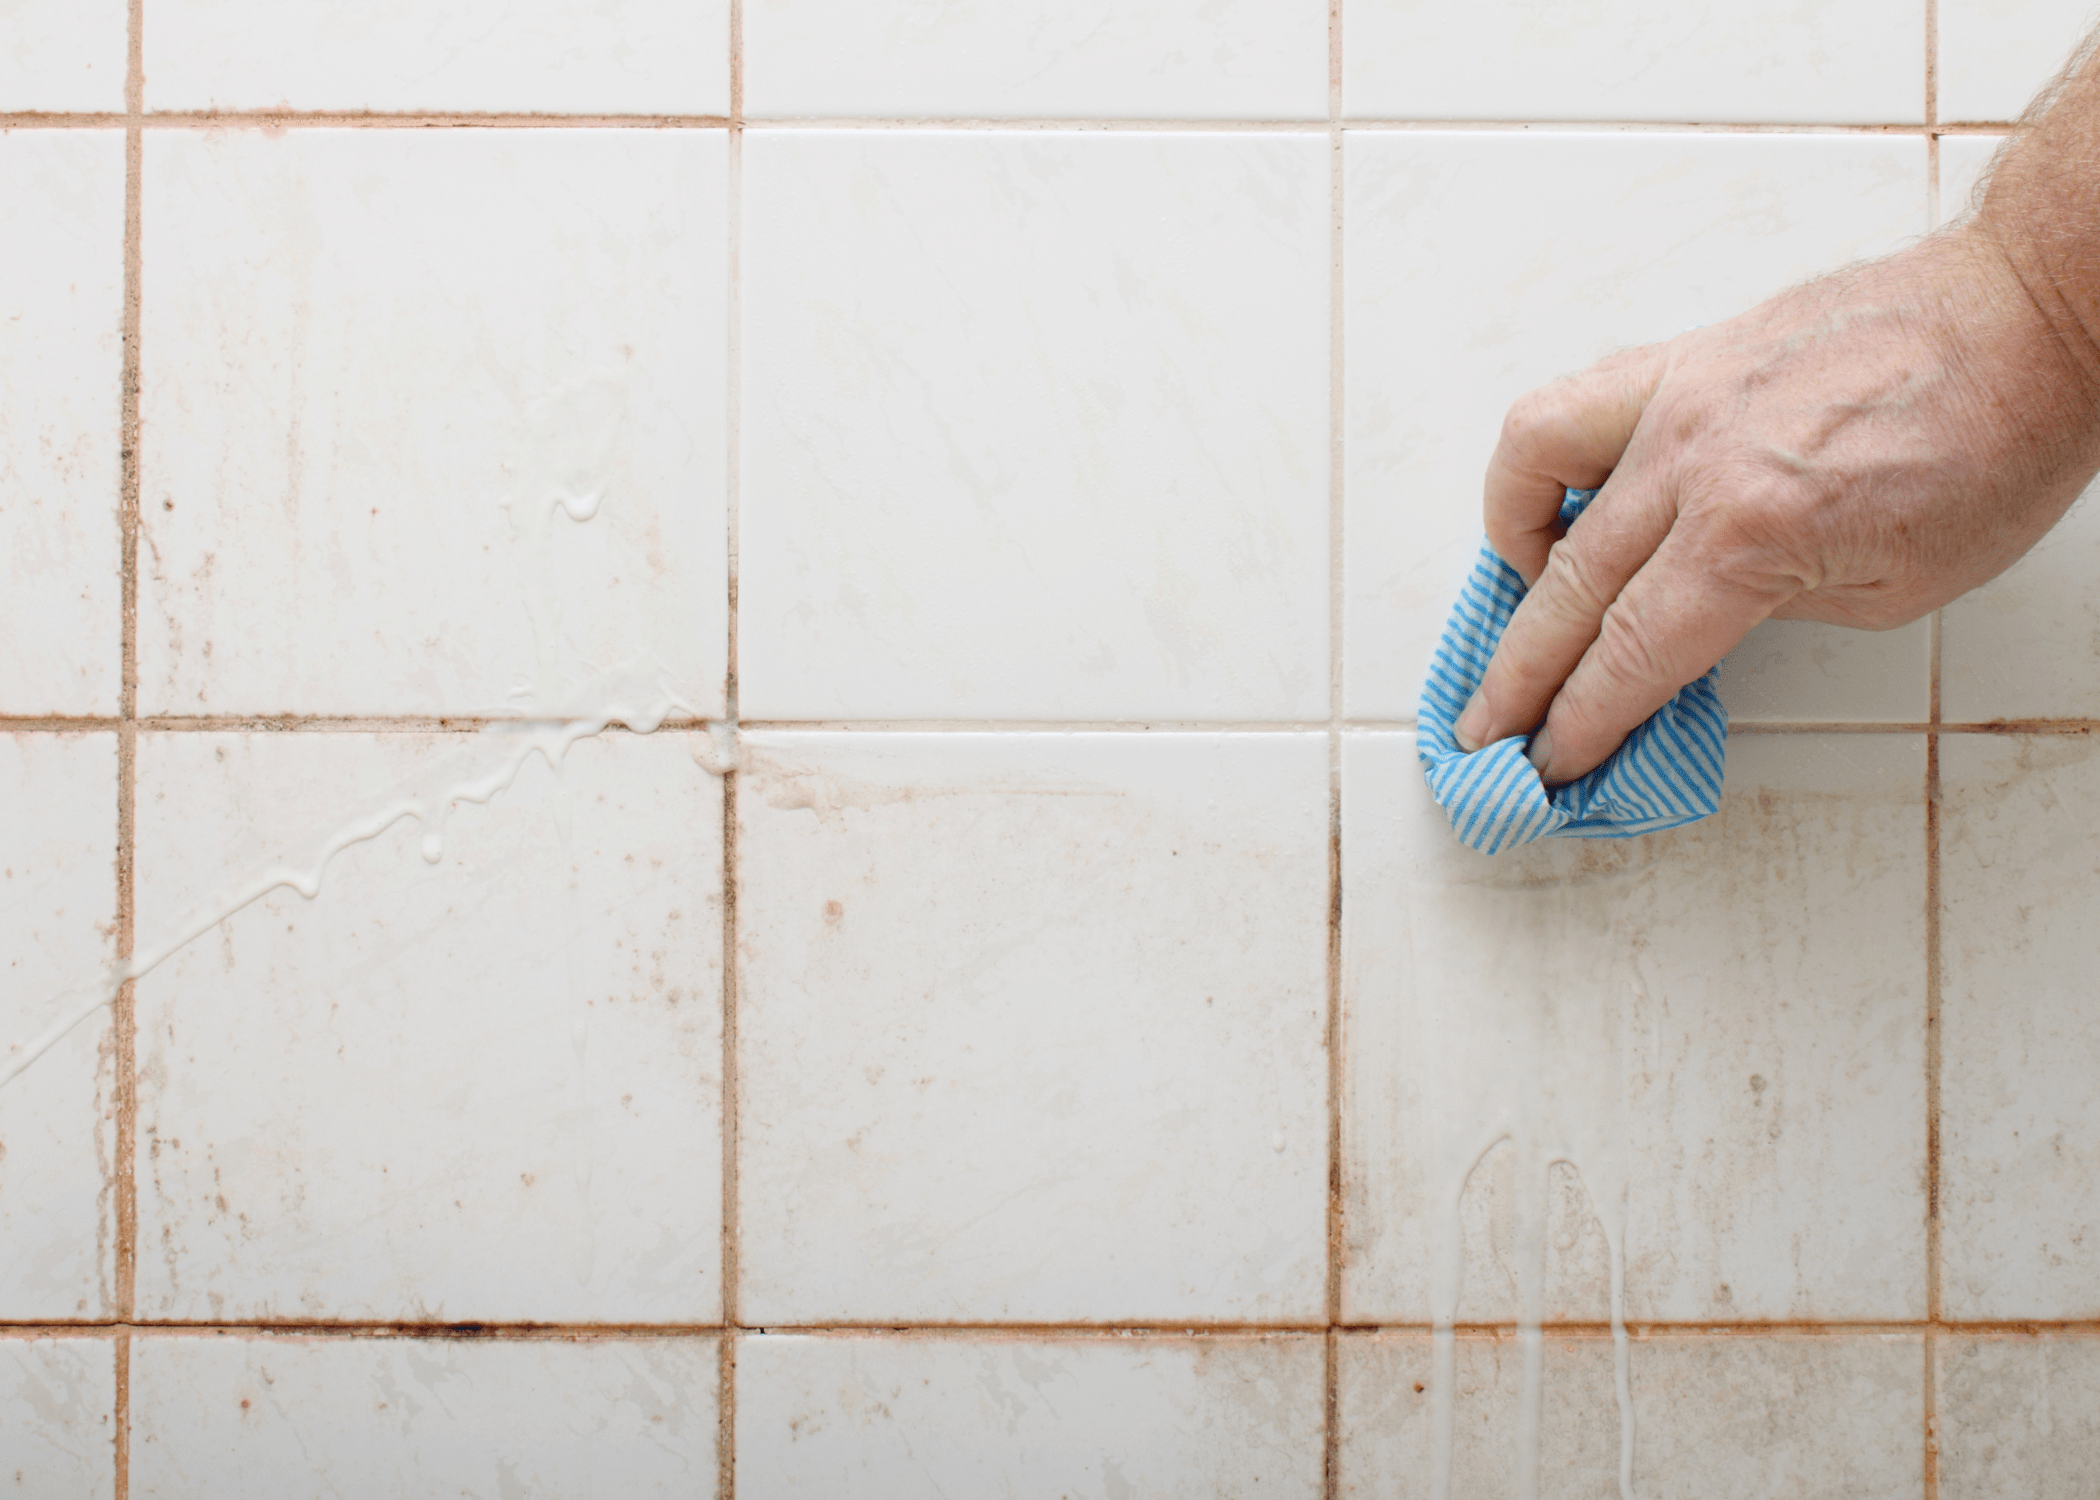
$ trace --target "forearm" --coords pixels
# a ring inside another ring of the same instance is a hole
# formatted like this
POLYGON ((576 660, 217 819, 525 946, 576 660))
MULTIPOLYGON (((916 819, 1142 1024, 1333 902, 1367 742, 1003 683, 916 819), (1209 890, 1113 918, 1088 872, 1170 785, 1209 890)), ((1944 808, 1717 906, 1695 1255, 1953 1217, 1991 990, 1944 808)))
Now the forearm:
POLYGON ((2072 59, 2059 79, 2029 110, 2021 129, 1995 166, 1968 231, 2003 258, 2026 297, 2048 325, 2078 386, 2061 394, 2079 408, 2061 413, 2064 425, 2091 429, 2100 413, 2100 32, 2096 32, 2072 59))

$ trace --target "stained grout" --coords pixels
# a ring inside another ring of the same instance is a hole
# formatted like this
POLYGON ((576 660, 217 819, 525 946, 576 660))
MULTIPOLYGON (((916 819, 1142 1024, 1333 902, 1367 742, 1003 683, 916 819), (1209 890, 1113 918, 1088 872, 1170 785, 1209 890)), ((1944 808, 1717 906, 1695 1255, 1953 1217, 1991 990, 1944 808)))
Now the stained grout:
POLYGON ((1342 86, 1343 0, 1329 0, 1327 19, 1328 68, 1329 246, 1329 464, 1328 483, 1329 567, 1329 677, 1326 983, 1327 1155, 1324 1311, 1327 1325, 1322 1352, 1322 1489, 1324 1500, 1340 1496, 1339 1346, 1334 1329, 1342 1317, 1343 1279, 1346 1270, 1344 1129, 1346 1044, 1341 975, 1343 891, 1341 855, 1343 783, 1341 769, 1346 659, 1345 528, 1346 362, 1344 276, 1346 182, 1342 86))
POLYGON ((433 111, 306 111, 271 109, 218 111, 157 110, 140 114, 101 112, 0 112, 0 130, 124 128, 167 129, 475 129, 859 130, 882 131, 1229 133, 1262 132, 1324 134, 1336 128, 1344 132, 1653 133, 1724 135, 1929 136, 1937 134, 2004 134, 2020 128, 2018 121, 1898 122, 1758 122, 1631 120, 1340 119, 1167 119, 1136 117, 751 117, 714 115, 433 111))
MULTIPOLYGON (((733 1500, 736 1484, 737 1327, 740 1311, 740 1085, 738 1011, 738 776, 734 766, 721 777, 722 814, 721 1097, 721 1315, 725 1330, 718 1347, 716 1500, 733 1500)), ((725 472, 725 579, 726 601, 724 701, 727 720, 734 731, 739 715, 739 653, 742 373, 741 369, 742 173, 744 67, 743 0, 729 0, 730 123, 728 128, 725 221, 727 252, 725 472)))
MULTIPOLYGON (((1941 1070, 1940 853, 1940 737, 1935 731, 1926 737, 1924 848, 1925 866, 1925 1149, 1926 1153, 1925 1300, 1927 1317, 1936 1322, 1941 1318, 1940 1114, 1941 1070)), ((1935 1337, 1929 1331, 1921 1341, 1922 1500, 1939 1500, 1935 1337)), ((1936 124, 1938 115, 1938 0, 1922 0, 1925 26, 1924 114, 1929 127, 1936 124)), ((1935 610, 1928 623, 1928 721, 1937 729, 1942 717, 1942 651, 1943 611, 1935 610)), ((1936 233, 1941 226, 1940 183, 1942 150, 1940 133, 1935 129, 1926 134, 1926 193, 1928 225, 1936 233)))

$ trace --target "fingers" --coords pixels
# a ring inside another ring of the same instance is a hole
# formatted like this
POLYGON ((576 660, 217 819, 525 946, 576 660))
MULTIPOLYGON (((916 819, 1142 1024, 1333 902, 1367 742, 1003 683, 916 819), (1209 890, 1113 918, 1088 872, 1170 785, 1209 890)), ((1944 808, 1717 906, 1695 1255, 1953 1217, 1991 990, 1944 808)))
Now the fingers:
POLYGON ((1617 355, 1584 372, 1530 393, 1511 406, 1485 480, 1484 513, 1487 535, 1495 550, 1532 585, 1546 568, 1548 552, 1560 534, 1557 517, 1566 489, 1599 487, 1617 466, 1661 377, 1664 361, 1661 345, 1617 355))
POLYGON ((1454 725, 1455 737, 1467 751, 1507 737, 1531 732, 1545 717, 1558 692, 1595 642, 1614 601, 1663 543, 1675 519, 1675 506, 1660 483, 1647 478, 1636 458, 1617 471, 1565 537, 1553 544, 1535 583, 1512 615, 1478 689, 1454 725))
POLYGON ((1683 687, 1703 674, 1791 595, 1792 587, 1776 582, 1751 584, 1732 580, 1705 541, 1680 527, 1669 535, 1606 611, 1598 634, 1555 698, 1528 755, 1548 787, 1574 780, 1605 761, 1631 733, 1683 687))

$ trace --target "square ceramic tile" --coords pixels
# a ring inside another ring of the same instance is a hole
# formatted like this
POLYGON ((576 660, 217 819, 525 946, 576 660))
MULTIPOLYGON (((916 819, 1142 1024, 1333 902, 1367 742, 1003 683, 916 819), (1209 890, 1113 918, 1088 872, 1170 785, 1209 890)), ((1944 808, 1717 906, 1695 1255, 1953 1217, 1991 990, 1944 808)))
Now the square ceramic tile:
POLYGON ((206 1494, 226 1500, 278 1500, 290 1494, 500 1496, 507 1500, 561 1500, 578 1495, 691 1499, 716 1494, 718 1358, 715 1339, 481 1340, 214 1337, 207 1335, 135 1338, 131 1372, 131 1495, 143 1500, 186 1500, 206 1494))
POLYGON ((204 929, 138 983, 139 1309, 149 1318, 708 1322, 719 1313, 721 784, 697 763, 704 735, 610 735, 579 741, 555 769, 531 754, 492 802, 471 801, 522 754, 516 733, 480 736, 151 734, 140 739, 137 917, 142 950, 204 929), (320 850, 416 799, 452 811, 437 840, 409 820, 330 859, 314 901, 282 886, 212 925, 210 919, 277 874, 310 879, 320 850))
POLYGON ((105 1339, 10 1338, 0 1341, 0 1486, 17 1495, 69 1500, 108 1500, 115 1495, 115 1348, 105 1339))
MULTIPOLYGON (((1628 1494, 1620 1482, 1621 1436, 1632 1436, 1632 1491, 1655 1500, 1759 1500, 1778 1495, 1820 1500, 1915 1500, 1923 1485, 1923 1351, 1919 1337, 1666 1337, 1633 1341, 1627 1354, 1632 1422, 1624 1422, 1616 1391, 1613 1346, 1605 1338, 1544 1338, 1534 1441, 1540 1497, 1628 1494)), ((1345 1337, 1339 1350, 1340 1494, 1347 1500, 1430 1500, 1441 1424, 1429 1338, 1409 1335, 1345 1337)), ((1467 1338, 1456 1341, 1449 1447, 1453 1495, 1515 1495, 1526 1446, 1523 1350, 1515 1340, 1467 1338)))
POLYGON ((1970 209, 1972 196, 2007 137, 2002 135, 1949 135, 1939 139, 1939 190, 1941 223, 1950 222, 1964 215, 1970 209))
POLYGON ((514 112, 724 114, 728 111, 729 0, 449 0, 441 6, 394 0, 348 5, 322 0, 151 0, 145 30, 146 103, 153 109, 437 110, 514 112))
POLYGON ((2091 1006, 2091 934, 2100 915, 2100 851, 2087 810, 2100 795, 2100 755, 2084 735, 2029 738, 1960 735, 1942 738, 1943 1067, 1941 1126, 1943 1300, 1951 1318, 2089 1318, 2100 1316, 2100 1110, 2090 1083, 2100 1059, 2100 1018, 2091 1006))
MULTIPOLYGON (((1926 229, 1926 154, 1923 140, 1852 136, 1352 132, 1347 141, 1345 354, 1347 366, 1346 695, 1352 717, 1412 718, 1431 649, 1481 542, 1481 482, 1508 406, 1528 391, 1626 345, 1658 340, 1732 316, 1787 285, 1854 259, 1893 251, 1926 229)), ((1922 622, 1890 638, 1827 627, 1760 627, 1730 672, 1726 698, 1746 718, 1916 721, 1927 711, 1926 631, 1922 622)))
POLYGON ((675 700, 704 715, 721 712, 726 642, 724 137, 662 131, 344 131, 150 132, 145 144, 140 698, 145 713, 499 714, 524 710, 592 717, 614 698, 675 700))
POLYGON ((2100 1467, 2100 1341, 2089 1337, 2014 1337, 1942 1338, 1937 1347, 1936 1404, 1941 1496, 1946 1500, 1992 1500, 2005 1495, 2027 1500, 2087 1500, 2100 1467))
POLYGON ((1549 840, 1492 859, 1463 848, 1427 792, 1409 734, 1348 735, 1343 748, 1345 1317, 1388 1322, 1513 1322, 1526 1306, 1545 1320, 1601 1321, 1609 1315, 1614 1244, 1622 1254, 1625 1316, 1637 1320, 1916 1319, 1925 1311, 1924 745, 1920 736, 1737 735, 1721 813, 1689 828, 1628 841, 1549 840))
POLYGON ((128 52, 128 6, 125 0, 13 0, 0 31, 0 111, 123 111, 128 52))
POLYGON ((748 0, 743 17, 747 111, 758 116, 894 116, 1301 119, 1326 117, 1328 76, 1327 6, 1310 0, 883 0, 748 0))
POLYGON ((759 1324, 853 1321, 1315 1321, 1323 1310, 1327 1153, 1325 1027, 1327 749, 1322 735, 860 735, 750 735, 738 780, 741 1315, 759 1324))
POLYGON ((119 495, 125 144, 119 131, 53 131, 0 134, 0 379, 0 714, 114 715, 119 707, 121 613, 119 495))
POLYGON ((1327 717, 1328 145, 1316 135, 751 132, 745 144, 740 692, 744 714, 760 718, 1323 718, 1327 717))
POLYGON ((2089 487, 2063 518, 2022 558, 1998 577, 1944 607, 1941 642, 1942 716, 1948 722, 2100 717, 2100 505, 2100 484, 2089 487))
POLYGON ((2094 24, 2093 0, 1937 0, 1938 51, 1937 116, 1942 122, 2016 120, 2044 86, 2053 80, 2094 24))
POLYGON ((1849 0, 1845 5, 1801 5, 1782 0, 1697 0, 1690 4, 1653 0, 1472 0, 1463 6, 1424 0, 1350 0, 1344 16, 1344 103, 1349 117, 1442 120, 1613 120, 1827 122, 1918 122, 1924 120, 1925 12, 1912 0, 1849 0))
POLYGON ((1181 1500, 1250 1496, 1311 1500, 1322 1494, 1324 1352, 1318 1338, 1056 1340, 774 1336, 740 1340, 737 1361, 737 1492, 777 1500, 799 1497, 1001 1496, 1019 1500, 1115 1500, 1136 1496, 1181 1500))
MULTIPOLYGON (((10 1058, 98 985, 115 954, 117 763, 115 735, 12 734, 0 737, 0 1027, 0 1059, 10 1058)), ((101 1318, 113 1311, 115 1083, 108 1012, 85 1019, 0 1091, 0 1321, 101 1318)))

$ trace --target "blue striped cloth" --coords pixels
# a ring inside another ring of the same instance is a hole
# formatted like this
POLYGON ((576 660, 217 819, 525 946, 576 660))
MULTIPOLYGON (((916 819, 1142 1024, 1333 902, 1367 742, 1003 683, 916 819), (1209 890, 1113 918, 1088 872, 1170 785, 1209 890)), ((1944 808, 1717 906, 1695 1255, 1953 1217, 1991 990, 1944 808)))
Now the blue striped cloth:
MULTIPOLYGON (((1666 829, 1707 817, 1718 807, 1725 766, 1727 717, 1716 690, 1717 668, 1685 687, 1632 734, 1612 757, 1582 778, 1549 792, 1526 758, 1529 736, 1510 737, 1468 754, 1456 742, 1452 726, 1481 681, 1496 644, 1526 590, 1520 575, 1485 544, 1441 638, 1423 691, 1418 718, 1418 750, 1431 790, 1464 844, 1489 855, 1545 837, 1616 838, 1666 829)), ((1569 490, 1559 516, 1571 524, 1597 492, 1569 490)))

